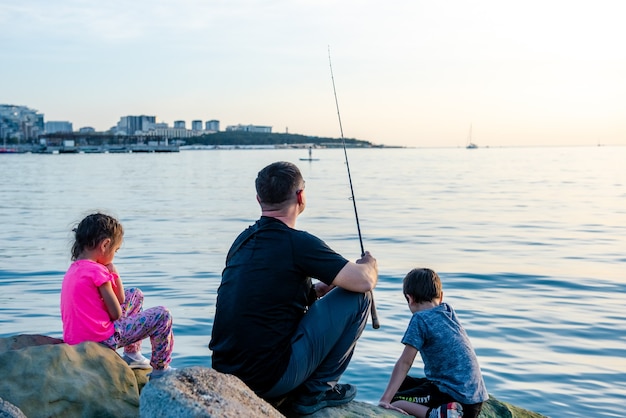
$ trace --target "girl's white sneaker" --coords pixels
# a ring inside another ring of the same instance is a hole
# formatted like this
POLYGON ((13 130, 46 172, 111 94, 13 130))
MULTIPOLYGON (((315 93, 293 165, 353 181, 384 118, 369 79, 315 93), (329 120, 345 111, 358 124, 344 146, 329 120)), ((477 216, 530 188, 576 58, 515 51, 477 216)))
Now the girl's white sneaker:
POLYGON ((128 365, 132 369, 151 369, 150 360, 142 355, 139 351, 136 353, 124 353, 122 358, 128 365))
POLYGON ((168 366, 164 369, 153 369, 153 371, 152 372, 147 374, 150 380, 157 379, 162 377, 167 374, 168 374, 177 370, 178 369, 168 366))

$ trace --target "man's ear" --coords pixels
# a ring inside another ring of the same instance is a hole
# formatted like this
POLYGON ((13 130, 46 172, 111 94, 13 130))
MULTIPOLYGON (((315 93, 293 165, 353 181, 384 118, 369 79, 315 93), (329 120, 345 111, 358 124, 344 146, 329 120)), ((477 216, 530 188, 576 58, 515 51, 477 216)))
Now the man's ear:
POLYGON ((303 203, 302 196, 302 190, 298 190, 296 193, 297 199, 298 204, 301 205, 303 203))

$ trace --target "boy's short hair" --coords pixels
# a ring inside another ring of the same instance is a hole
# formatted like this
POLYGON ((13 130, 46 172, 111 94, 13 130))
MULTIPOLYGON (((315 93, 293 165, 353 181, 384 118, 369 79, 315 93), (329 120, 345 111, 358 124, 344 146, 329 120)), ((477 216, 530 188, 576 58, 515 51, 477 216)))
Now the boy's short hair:
POLYGON ((431 301, 442 296, 442 288, 441 279, 435 271, 427 268, 417 268, 410 271, 403 280, 403 293, 406 295, 411 295, 416 303, 427 302, 431 301))

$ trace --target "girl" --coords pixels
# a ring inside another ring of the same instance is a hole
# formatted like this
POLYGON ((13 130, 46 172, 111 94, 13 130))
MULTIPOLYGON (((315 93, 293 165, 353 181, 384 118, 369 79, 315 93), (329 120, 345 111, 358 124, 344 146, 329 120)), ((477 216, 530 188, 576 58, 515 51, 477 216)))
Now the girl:
POLYGON ((133 368, 153 368, 150 379, 157 378, 174 369, 169 366, 173 348, 172 317, 170 311, 162 306, 142 310, 143 294, 138 288, 124 289, 122 281, 113 262, 115 254, 122 244, 123 236, 123 227, 115 218, 101 213, 96 213, 85 217, 73 231, 75 235, 75 241, 72 248, 72 263, 64 277, 61 292, 61 312, 64 342, 73 345, 88 341, 99 342, 114 350, 120 347, 124 347, 123 359, 133 368), (141 353, 141 341, 150 336, 152 353, 150 362, 141 353))

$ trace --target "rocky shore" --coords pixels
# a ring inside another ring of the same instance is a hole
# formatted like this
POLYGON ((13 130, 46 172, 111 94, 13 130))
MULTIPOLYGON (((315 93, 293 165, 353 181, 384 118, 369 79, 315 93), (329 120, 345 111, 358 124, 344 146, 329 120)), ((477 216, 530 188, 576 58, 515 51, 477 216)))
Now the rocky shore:
MULTIPOLYGON (((196 417, 279 417, 296 418, 286 402, 277 408, 258 397, 239 378, 219 373, 210 368, 198 366, 183 368, 154 381, 148 382, 147 370, 131 370, 117 353, 99 344, 91 342, 70 346, 57 339, 41 335, 18 335, 0 340, 0 418, 91 417, 191 418, 196 417)), ((315 418, 366 417, 400 417, 404 415, 367 403, 355 401, 340 407, 323 409, 308 417, 315 418)), ((521 409, 491 397, 484 406, 479 418, 542 418, 542 415, 521 409)))

